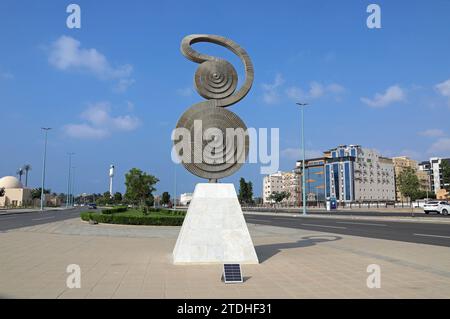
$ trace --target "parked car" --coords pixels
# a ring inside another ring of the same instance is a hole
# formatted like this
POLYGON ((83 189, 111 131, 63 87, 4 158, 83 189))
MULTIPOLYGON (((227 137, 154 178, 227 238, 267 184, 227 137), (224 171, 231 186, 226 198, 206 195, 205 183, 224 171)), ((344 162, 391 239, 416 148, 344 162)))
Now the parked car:
POLYGON ((431 201, 429 202, 424 204, 424 207, 423 207, 425 214, 429 214, 431 212, 435 212, 444 215, 448 215, 448 214, 450 211, 450 203, 449 203, 445 201, 431 201))
POLYGON ((94 203, 90 203, 89 205, 88 203, 88 208, 91 209, 97 209, 97 205, 94 203))

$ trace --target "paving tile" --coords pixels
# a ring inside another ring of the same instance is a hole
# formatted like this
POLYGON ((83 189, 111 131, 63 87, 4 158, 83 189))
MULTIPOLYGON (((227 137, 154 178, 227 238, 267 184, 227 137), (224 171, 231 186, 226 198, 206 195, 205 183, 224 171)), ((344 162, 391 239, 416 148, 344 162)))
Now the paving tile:
POLYGON ((234 285, 226 285, 221 281, 222 265, 171 265, 171 254, 180 227, 133 227, 113 225, 100 225, 93 227, 76 219, 13 230, 0 233, 0 297, 26 298, 251 298, 447 298, 450 294, 450 255, 449 248, 359 237, 343 236, 341 240, 309 246, 283 249, 273 252, 269 245, 281 245, 296 242, 309 235, 319 235, 323 233, 267 226, 249 226, 258 253, 266 257, 260 265, 242 265, 245 283, 234 285), (69 289, 65 286, 67 265, 75 263, 80 265, 82 289, 69 289), (381 266, 381 289, 370 289, 366 287, 367 266, 373 263, 381 266))

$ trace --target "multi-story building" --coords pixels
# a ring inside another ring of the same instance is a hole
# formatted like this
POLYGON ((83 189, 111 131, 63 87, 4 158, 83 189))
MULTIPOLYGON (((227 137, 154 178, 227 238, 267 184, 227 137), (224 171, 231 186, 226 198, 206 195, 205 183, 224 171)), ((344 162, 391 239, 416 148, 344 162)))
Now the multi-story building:
MULTIPOLYGON (((325 199, 325 180, 324 176, 326 157, 320 157, 322 158, 317 158, 305 160, 305 191, 308 202, 314 202, 319 201, 323 202, 325 199)), ((299 174, 298 179, 299 182, 297 194, 301 195, 302 171, 302 160, 296 162, 296 168, 295 172, 299 174)))
POLYGON ((419 180, 420 186, 420 190, 425 191, 431 191, 430 182, 430 177, 429 172, 424 170, 420 170, 418 162, 409 158, 405 156, 401 156, 399 157, 395 157, 392 159, 394 164, 395 175, 396 185, 395 183, 396 191, 396 201, 404 201, 409 200, 404 197, 401 193, 399 189, 398 179, 400 175, 405 169, 405 168, 409 168, 413 169, 417 176, 419 180))
POLYGON ((263 203, 273 203, 273 201, 269 198, 271 194, 276 193, 287 192, 290 194, 289 198, 285 199, 281 202, 292 206, 297 204, 299 199, 298 176, 293 172, 283 172, 279 171, 279 172, 265 176, 263 182, 263 203))
POLYGON ((325 196, 328 198, 334 197, 341 202, 355 202, 395 201, 395 180, 394 167, 392 159, 380 156, 375 150, 365 149, 358 145, 341 145, 336 148, 325 152, 331 156, 325 160, 325 196))
POLYGON ((442 164, 444 161, 450 164, 450 158, 443 158, 433 157, 428 161, 424 161, 419 164, 419 171, 423 171, 428 173, 430 180, 431 187, 431 191, 436 194, 439 190, 444 189, 444 183, 442 175, 442 164))

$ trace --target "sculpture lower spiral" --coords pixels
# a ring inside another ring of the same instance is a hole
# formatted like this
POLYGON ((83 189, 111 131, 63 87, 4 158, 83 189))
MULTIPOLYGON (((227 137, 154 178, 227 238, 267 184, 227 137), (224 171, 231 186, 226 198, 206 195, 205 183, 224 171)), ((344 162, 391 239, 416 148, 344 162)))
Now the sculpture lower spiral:
POLYGON ((182 160, 182 164, 188 171, 197 176, 211 180, 215 180, 229 176, 238 170, 244 164, 249 148, 249 140, 247 128, 241 119, 235 114, 223 108, 214 107, 201 103, 190 108, 182 115, 177 124, 177 129, 181 132, 174 141, 180 147, 177 154, 182 160), (182 141, 183 137, 190 141, 182 141), (186 134, 181 134, 184 129, 186 134))

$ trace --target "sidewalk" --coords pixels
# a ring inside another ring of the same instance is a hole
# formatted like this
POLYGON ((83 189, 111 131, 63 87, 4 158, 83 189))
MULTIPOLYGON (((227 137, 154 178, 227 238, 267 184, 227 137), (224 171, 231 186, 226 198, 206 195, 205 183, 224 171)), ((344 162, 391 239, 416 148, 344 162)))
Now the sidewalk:
POLYGON ((208 265, 176 266, 171 263, 171 255, 180 227, 161 227, 106 225, 90 225, 76 218, 63 221, 22 228, 0 233, 0 297, 25 298, 450 298, 450 250, 444 247, 334 234, 330 233, 248 224, 260 261, 260 265, 243 265, 245 282, 241 284, 226 285, 221 281, 222 265, 208 265), (70 264, 78 264, 81 268, 81 289, 69 289, 66 285, 66 267, 70 264), (366 284, 368 275, 367 266, 375 263, 381 267, 381 289, 369 289, 366 284))

